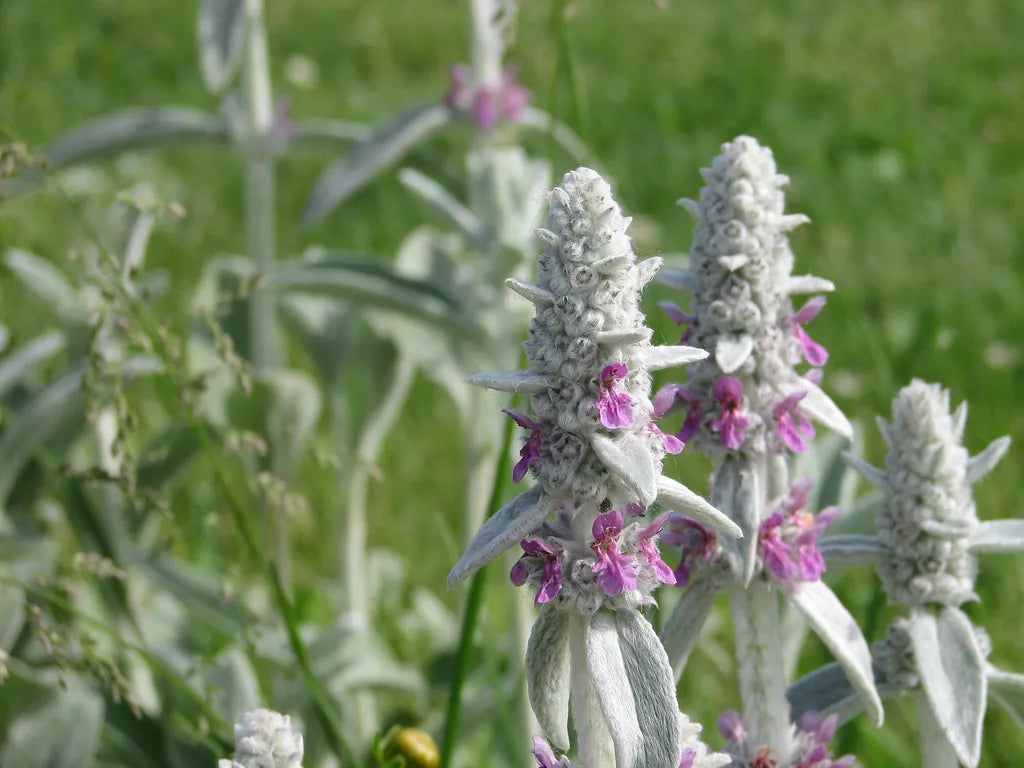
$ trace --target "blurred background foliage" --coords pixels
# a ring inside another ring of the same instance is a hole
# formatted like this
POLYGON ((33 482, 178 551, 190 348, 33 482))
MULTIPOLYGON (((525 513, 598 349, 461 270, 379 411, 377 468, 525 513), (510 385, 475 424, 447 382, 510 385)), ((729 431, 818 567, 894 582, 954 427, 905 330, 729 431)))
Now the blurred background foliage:
MULTIPOLYGON (((863 454, 877 465, 884 453, 873 419, 912 376, 942 383, 971 404, 966 443, 973 453, 1002 433, 1015 437, 1009 456, 975 491, 980 518, 1024 515, 1024 411, 1018 402, 1024 381, 1024 32, 1024 5, 1016 0, 980 0, 967 4, 906 0, 820 3, 809 0, 668 0, 664 8, 640 1, 532 0, 523 3, 513 57, 536 102, 577 129, 635 221, 632 229, 641 254, 682 254, 689 248, 691 220, 673 201, 697 194, 699 173, 724 141, 744 132, 772 147, 781 170, 791 176, 788 210, 807 213, 813 222, 792 235, 799 270, 831 278, 838 288, 812 332, 832 353, 824 385, 863 431, 863 454)), ((0 143, 19 141, 36 152, 70 127, 119 108, 167 103, 218 108, 203 87, 196 64, 194 4, 107 0, 3 0, 0 4, 0 143)), ((75 254, 118 191, 146 181, 160 199, 179 202, 187 215, 160 221, 147 252, 147 270, 168 274, 168 290, 153 299, 153 313, 185 328, 204 266, 214 257, 245 252, 241 160, 207 146, 133 153, 65 171, 32 193, 0 201, 0 253, 17 246, 41 255, 77 283, 75 254)), ((448 88, 448 67, 467 51, 467 7, 454 1, 268 0, 266 12, 275 87, 297 117, 332 117, 374 124, 408 103, 440 98, 448 88)), ((370 544, 397 552, 406 572, 403 590, 426 589, 455 612, 462 596, 443 589, 444 576, 458 552, 462 452, 453 406, 442 390, 422 377, 385 447, 370 495, 370 544)), ((313 243, 392 259, 403 237, 429 214, 388 171, 322 222, 303 228, 299 219, 311 184, 335 153, 309 148, 280 163, 278 197, 279 254, 292 257, 313 243)), ((342 493, 327 466, 340 449, 322 428, 293 485, 306 499, 291 529, 296 608, 308 622, 329 624, 337 578, 342 493)), ((159 545, 229 586, 246 580, 246 555, 231 524, 219 516, 207 467, 191 465, 166 491, 169 510, 159 545)), ((1024 642, 1019 633, 1024 560, 988 558, 978 581, 982 603, 968 607, 973 619, 992 633, 994 662, 1007 669, 1024 669, 1024 642)), ((857 723, 841 731, 840 752, 855 751, 866 765, 913 765, 912 706, 897 702, 882 732, 857 723)), ((736 704, 735 681, 714 655, 729 633, 709 625, 708 664, 692 664, 682 685, 682 708, 710 726, 719 711, 736 704)), ((8 273, 0 276, 0 314, 16 344, 61 323, 61 308, 33 300, 8 273)), ((884 630, 877 582, 870 572, 848 572, 836 588, 874 641, 884 630)), ((456 181, 469 131, 447 133, 420 149, 415 162, 443 178, 456 181)), ((984 766, 1000 766, 1024 751, 1024 741, 1001 710, 989 710, 984 766)), ((348 376, 356 406, 372 401, 383 360, 367 360, 348 376)), ((686 453, 667 462, 666 471, 705 490, 707 464, 686 453)), ((559 175, 575 161, 540 134, 523 139, 559 175)), ((671 292, 656 285, 646 299, 657 342, 674 341, 676 330, 654 307, 671 292)), ((501 574, 493 573, 486 632, 502 625, 501 574)), ((19 706, 9 685, 0 689, 1 710, 19 706)), ((290 364, 309 369, 308 353, 292 346, 290 364)), ((811 646, 804 662, 824 661, 825 650, 811 646)), ((137 403, 148 403, 146 391, 132 390, 137 403)), ((406 608, 395 600, 395 622, 406 608)))

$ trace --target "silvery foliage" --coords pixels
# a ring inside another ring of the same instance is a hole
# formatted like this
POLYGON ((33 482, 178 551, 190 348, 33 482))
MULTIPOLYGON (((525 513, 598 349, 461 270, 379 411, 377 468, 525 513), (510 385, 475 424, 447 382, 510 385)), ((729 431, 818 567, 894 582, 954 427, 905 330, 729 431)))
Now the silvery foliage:
POLYGON ((234 726, 235 750, 233 760, 221 759, 217 768, 301 768, 304 752, 302 734, 292 726, 290 717, 265 709, 258 709, 244 713, 241 721, 234 726))
MULTIPOLYGON (((935 728, 935 739, 922 738, 926 763, 975 766, 980 758, 982 726, 989 686, 1010 692, 1011 697, 1024 690, 1024 677, 998 670, 986 662, 992 646, 986 632, 972 624, 958 606, 975 599, 976 554, 988 552, 1015 552, 1024 550, 1024 520, 978 521, 970 486, 989 472, 1009 448, 1009 438, 999 438, 973 458, 962 445, 967 413, 966 402, 951 413, 948 390, 915 379, 893 399, 891 423, 879 419, 879 426, 890 449, 883 470, 851 456, 846 459, 883 493, 877 520, 878 537, 848 535, 831 537, 823 549, 830 562, 875 562, 891 603, 909 607, 910 614, 891 625, 886 639, 874 648, 875 675, 884 694, 916 693, 923 724, 935 728)), ((802 709, 810 699, 817 698, 817 706, 851 716, 857 711, 844 697, 844 680, 826 692, 818 681, 808 678, 795 685, 790 692, 795 708, 802 709)), ((998 691, 993 697, 1002 704, 998 691)))
POLYGON ((469 379, 474 384, 506 392, 528 394, 543 439, 532 469, 539 484, 519 495, 486 521, 448 577, 452 587, 544 524, 552 513, 560 509, 559 519, 549 525, 566 546, 565 588, 544 606, 532 632, 526 659, 531 703, 546 737, 560 750, 569 748, 567 724, 571 699, 582 764, 590 768, 644 766, 648 768, 677 768, 682 754, 682 732, 670 665, 655 632, 636 608, 649 601, 654 578, 638 578, 638 587, 609 599, 597 582, 589 535, 595 519, 603 510, 655 503, 683 511, 735 535, 737 527, 698 495, 661 474, 662 438, 651 429, 650 372, 698 359, 705 354, 688 346, 653 347, 638 304, 640 292, 660 268, 660 258, 636 263, 624 219, 606 181, 585 167, 568 173, 552 193, 548 227, 537 232, 548 246, 539 259, 536 285, 509 278, 508 287, 534 304, 535 314, 526 348, 529 369, 480 374, 469 379), (604 367, 623 362, 629 373, 621 382, 634 412, 634 425, 610 429, 602 426, 597 407, 604 367))
POLYGON ((793 370, 804 359, 790 295, 833 290, 831 282, 814 276, 793 276, 794 259, 786 233, 807 220, 805 216, 785 213, 783 188, 789 180, 777 171, 771 151, 744 135, 722 146, 722 152, 702 174, 706 182, 698 201, 680 201, 697 219, 688 272, 663 275, 663 281, 693 293, 690 341, 712 354, 688 368, 687 403, 700 420, 689 443, 718 460, 712 481, 711 502, 731 517, 744 534, 742 539, 721 541, 716 556, 696 570, 661 633, 677 678, 681 675, 718 590, 731 591, 744 698, 744 722, 760 744, 750 744, 754 750, 768 743, 776 760, 785 760, 792 748, 785 693, 780 594, 803 617, 838 659, 876 723, 882 720, 882 709, 873 678, 869 647, 853 618, 823 581, 773 580, 758 549, 762 523, 790 491, 784 444, 775 410, 781 400, 802 393, 797 405, 799 412, 848 438, 853 433, 847 418, 817 385, 793 370), (721 409, 714 399, 714 384, 726 375, 742 383, 742 412, 747 420, 741 445, 729 447, 713 423, 721 409))

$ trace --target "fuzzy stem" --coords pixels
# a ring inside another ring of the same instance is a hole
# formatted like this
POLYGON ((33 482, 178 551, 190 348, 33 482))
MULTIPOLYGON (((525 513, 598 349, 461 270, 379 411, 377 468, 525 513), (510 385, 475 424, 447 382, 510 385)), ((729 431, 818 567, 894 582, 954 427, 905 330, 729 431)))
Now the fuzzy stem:
POLYGON ((502 10, 500 0, 472 0, 472 42, 471 61, 474 81, 477 86, 495 90, 500 87, 502 78, 502 65, 504 54, 504 43, 501 24, 497 20, 502 10))
POLYGON ((743 708, 743 721, 750 749, 754 751, 763 746, 770 746, 773 759, 785 766, 790 752, 790 734, 781 641, 782 628, 779 615, 778 596, 762 578, 756 577, 746 589, 737 584, 732 587, 731 604, 743 708))
POLYGON ((960 763, 937 721, 929 703, 923 694, 917 694, 917 703, 918 722, 922 753, 922 768, 959 768, 960 763))
POLYGON ((247 34, 244 80, 249 137, 243 145, 246 156, 246 206, 250 257, 253 262, 258 280, 250 298, 249 311, 250 354, 255 372, 259 374, 278 364, 279 351, 276 334, 274 296, 258 283, 272 267, 275 259, 275 162, 267 154, 267 141, 274 126, 274 111, 262 0, 246 0, 247 34))
MULTIPOLYGON (((783 626, 781 622, 778 596, 764 576, 755 576, 745 590, 739 582, 731 587, 731 603, 743 706, 743 718, 750 750, 755 751, 764 746, 770 747, 773 759, 784 765, 791 751, 791 737, 786 694, 785 659, 782 641, 783 626)), ((756 477, 755 485, 760 498, 753 500, 760 510, 759 517, 763 518, 770 502, 785 492, 788 486, 788 470, 785 460, 777 455, 752 460, 752 470, 756 477)), ((764 520, 758 520, 757 531, 764 520)))
MULTIPOLYGON (((367 495, 371 470, 377 462, 383 441, 395 423, 410 393, 415 377, 416 365, 405 356, 400 356, 391 377, 389 387, 379 407, 366 424, 359 439, 355 458, 347 481, 348 489, 341 557, 348 623, 362 630, 369 629, 370 621, 366 590, 367 509, 367 495)), ((374 697, 368 690, 354 693, 355 728, 359 743, 369 743, 378 727, 378 721, 374 697)))

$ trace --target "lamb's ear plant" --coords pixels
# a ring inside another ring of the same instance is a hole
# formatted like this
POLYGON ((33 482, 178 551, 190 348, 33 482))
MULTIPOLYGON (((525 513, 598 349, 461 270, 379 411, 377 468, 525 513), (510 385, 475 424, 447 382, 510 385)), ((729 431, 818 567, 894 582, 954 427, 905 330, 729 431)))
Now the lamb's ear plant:
MULTIPOLYGON (((875 647, 875 667, 880 689, 891 695, 910 693, 916 697, 924 767, 977 766, 981 755, 982 724, 989 696, 1018 714, 1012 703, 1024 688, 1024 676, 999 670, 986 662, 992 646, 984 630, 973 625, 960 606, 978 598, 974 590, 978 554, 1024 552, 1024 520, 979 521, 970 486, 985 476, 1008 451, 1009 437, 999 438, 973 458, 962 445, 968 411, 966 402, 951 412, 948 392, 937 385, 914 380, 893 398, 891 423, 880 419, 878 424, 890 450, 882 469, 850 456, 848 461, 882 492, 877 536, 835 536, 822 541, 828 561, 845 564, 875 563, 889 602, 910 610, 890 627, 887 639, 875 647)), ((858 710, 848 698, 848 684, 827 668, 800 680, 789 693, 795 709, 814 708, 830 710, 847 719, 858 710)))
POLYGON ((677 768, 683 756, 683 735, 671 668, 653 629, 639 609, 653 602, 652 591, 675 578, 658 553, 656 541, 667 515, 643 520, 652 503, 679 509, 733 537, 740 534, 738 527, 699 495, 661 474, 662 457, 677 444, 657 428, 650 396, 650 373, 706 358, 705 352, 686 346, 653 346, 638 305, 640 292, 662 266, 658 258, 636 262, 624 219, 606 183, 595 171, 583 168, 570 172, 552 192, 548 227, 537 232, 547 246, 538 261, 536 285, 509 278, 508 287, 534 305, 535 314, 526 346, 527 369, 476 374, 469 381, 481 387, 530 396, 531 414, 510 409, 508 416, 530 433, 514 473, 519 481, 530 471, 538 483, 510 501, 485 522, 448 578, 453 587, 518 543, 524 552, 509 575, 516 586, 530 582, 542 607, 527 649, 527 679, 531 704, 547 740, 562 751, 569 748, 568 718, 571 704, 580 761, 589 768, 677 768))
POLYGON ((794 275, 787 232, 807 221, 806 216, 785 213, 783 189, 789 179, 778 173, 770 150, 744 135, 727 144, 703 175, 706 183, 698 201, 679 201, 697 218, 689 272, 668 274, 664 280, 693 292, 693 301, 688 314, 672 303, 664 307, 674 319, 687 327, 683 339, 710 354, 689 368, 687 384, 667 384, 653 400, 656 415, 680 406, 687 413, 677 440, 710 456, 716 465, 711 481, 711 501, 743 531, 743 538, 719 540, 698 521, 679 514, 669 520, 665 542, 682 546, 682 560, 675 576, 686 587, 660 633, 677 678, 681 675, 718 590, 730 595, 743 713, 728 713, 719 724, 737 758, 745 762, 770 759, 779 765, 802 765, 810 751, 823 748, 821 723, 792 723, 786 696, 785 632, 780 610, 782 600, 793 606, 835 655, 876 724, 883 714, 874 682, 869 648, 853 618, 821 579, 825 564, 816 541, 837 512, 834 508, 815 515, 805 510, 812 490, 809 479, 789 479, 789 455, 802 453, 815 433, 810 418, 848 438, 853 434, 848 420, 818 385, 828 352, 803 329, 826 302, 817 296, 795 311, 790 296, 832 290, 832 283, 819 277, 794 275), (802 375, 797 367, 807 362, 812 370, 802 375))

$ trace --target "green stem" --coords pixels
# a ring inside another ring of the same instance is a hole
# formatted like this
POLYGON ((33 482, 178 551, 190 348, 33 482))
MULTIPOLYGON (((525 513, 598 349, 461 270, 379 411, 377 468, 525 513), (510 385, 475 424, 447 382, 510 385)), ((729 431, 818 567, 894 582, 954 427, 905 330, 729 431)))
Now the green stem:
MULTIPOLYGON (((454 755, 461 713, 463 687, 469 670, 469 661, 473 638, 483 604, 486 568, 481 568, 473 577, 467 597, 461 626, 455 673, 452 682, 447 708, 443 735, 440 768, 450 768, 454 755)), ((501 461, 498 466, 489 500, 489 508, 493 510, 497 507, 509 473, 508 461, 501 461)), ((503 457, 508 454, 514 434, 514 424, 510 419, 506 424, 499 456, 503 457)))

